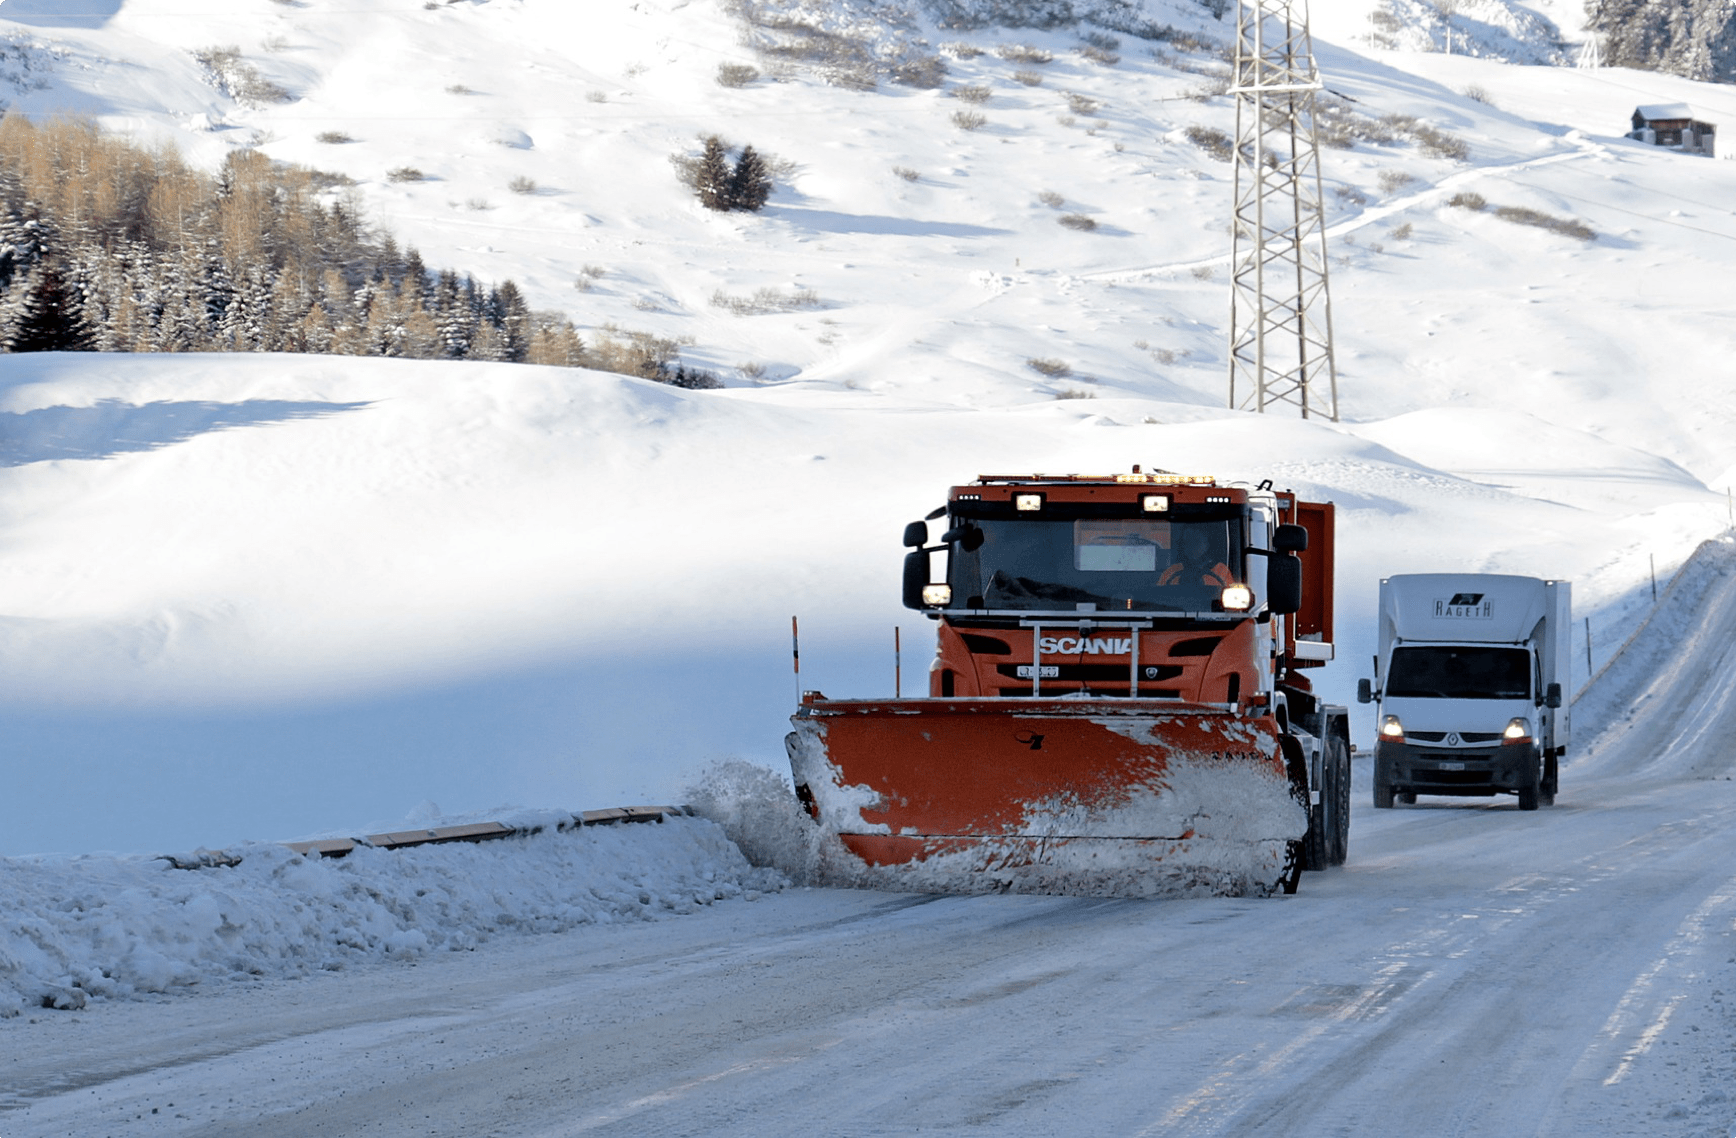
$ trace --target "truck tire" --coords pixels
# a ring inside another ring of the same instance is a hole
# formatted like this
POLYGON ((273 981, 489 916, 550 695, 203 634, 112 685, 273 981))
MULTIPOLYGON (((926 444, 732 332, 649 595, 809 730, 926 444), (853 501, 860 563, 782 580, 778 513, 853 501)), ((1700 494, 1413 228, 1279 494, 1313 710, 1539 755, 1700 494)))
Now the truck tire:
POLYGON ((1343 865, 1347 861, 1351 806, 1351 764, 1348 746, 1342 738, 1334 735, 1327 740, 1327 758, 1333 775, 1328 781, 1334 808, 1328 855, 1330 865, 1343 865))
POLYGON ((1558 788, 1558 775, 1559 759, 1558 755, 1551 753, 1546 760, 1542 784, 1540 790, 1540 798, 1542 805, 1553 806, 1558 788))
POLYGON ((1415 792, 1399 792, 1396 796, 1399 802, 1405 805, 1414 805, 1416 801, 1416 796, 1415 792))
POLYGON ((1324 811, 1324 793, 1320 804, 1312 804, 1306 756, 1300 741, 1290 734, 1280 735, 1280 745, 1285 759, 1292 795, 1303 808, 1308 820, 1307 830, 1300 842, 1300 863, 1302 871, 1317 871, 1327 866, 1327 850, 1324 811))

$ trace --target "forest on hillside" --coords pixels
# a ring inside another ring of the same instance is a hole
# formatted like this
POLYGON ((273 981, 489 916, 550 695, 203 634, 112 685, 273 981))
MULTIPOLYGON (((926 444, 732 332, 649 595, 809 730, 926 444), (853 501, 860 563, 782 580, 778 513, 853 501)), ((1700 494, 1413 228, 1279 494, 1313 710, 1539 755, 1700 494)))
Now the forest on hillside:
POLYGON ((710 374, 679 366, 674 343, 639 333, 614 332, 587 346, 569 317, 531 309, 512 280, 487 285, 451 269, 431 270, 416 253, 368 227, 341 177, 271 160, 254 149, 232 152, 215 175, 193 169, 171 146, 149 149, 105 134, 87 120, 59 119, 40 124, 12 113, 0 120, 0 351, 261 351, 512 362, 600 368, 693 387, 716 386, 710 374))

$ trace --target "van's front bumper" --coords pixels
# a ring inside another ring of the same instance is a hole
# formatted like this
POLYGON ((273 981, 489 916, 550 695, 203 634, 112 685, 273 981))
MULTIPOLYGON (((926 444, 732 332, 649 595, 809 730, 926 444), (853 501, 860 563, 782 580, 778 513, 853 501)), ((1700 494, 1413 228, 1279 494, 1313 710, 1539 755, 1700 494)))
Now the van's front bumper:
POLYGON ((1514 793, 1539 777, 1539 747, 1534 743, 1472 748, 1453 748, 1378 740, 1375 751, 1375 781, 1390 785, 1395 793, 1465 796, 1490 796, 1500 793, 1514 793))

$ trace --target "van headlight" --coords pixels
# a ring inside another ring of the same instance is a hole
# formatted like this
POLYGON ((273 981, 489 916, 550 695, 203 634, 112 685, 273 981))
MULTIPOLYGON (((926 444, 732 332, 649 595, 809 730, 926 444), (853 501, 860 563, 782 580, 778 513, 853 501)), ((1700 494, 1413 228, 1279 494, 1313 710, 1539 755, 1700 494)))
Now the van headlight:
POLYGON ((1510 745, 1530 742, 1532 737, 1531 726, 1528 719, 1524 717, 1513 717, 1502 733, 1502 745, 1510 745))
POLYGON ((1379 730, 1380 737, 1385 740, 1395 742, 1404 742, 1404 730, 1398 716, 1389 714, 1383 717, 1379 730))

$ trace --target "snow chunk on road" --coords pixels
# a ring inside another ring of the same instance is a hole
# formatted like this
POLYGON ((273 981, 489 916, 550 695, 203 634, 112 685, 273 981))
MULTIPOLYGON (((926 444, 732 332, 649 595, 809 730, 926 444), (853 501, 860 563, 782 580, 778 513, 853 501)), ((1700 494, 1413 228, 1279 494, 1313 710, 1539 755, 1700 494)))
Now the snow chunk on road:
POLYGON ((0 1017, 30 1007, 82 1008, 90 998, 130 999, 214 980, 301 976, 314 971, 471 948, 499 934, 554 932, 589 924, 647 920, 689 912, 718 900, 753 897, 787 884, 776 870, 753 868, 717 825, 701 818, 668 817, 661 823, 588 827, 580 831, 392 851, 364 847, 339 860, 303 856, 269 843, 238 848, 240 864, 187 871, 144 857, 0 858, 0 1017))

